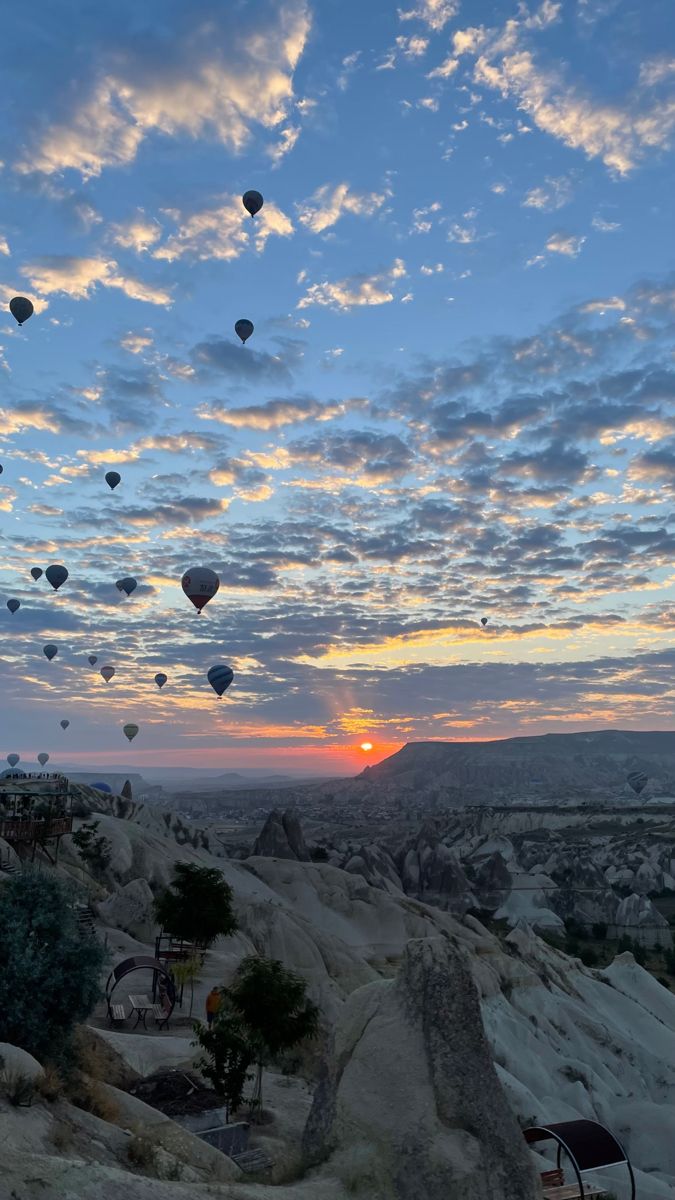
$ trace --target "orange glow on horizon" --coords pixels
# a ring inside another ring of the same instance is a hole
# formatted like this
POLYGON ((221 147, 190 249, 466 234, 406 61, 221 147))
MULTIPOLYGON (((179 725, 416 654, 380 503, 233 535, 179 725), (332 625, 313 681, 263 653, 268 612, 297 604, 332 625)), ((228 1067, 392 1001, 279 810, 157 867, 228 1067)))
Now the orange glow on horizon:
POLYGON ((366 741, 360 744, 360 749, 364 752, 369 752, 373 749, 373 745, 370 741, 366 741))

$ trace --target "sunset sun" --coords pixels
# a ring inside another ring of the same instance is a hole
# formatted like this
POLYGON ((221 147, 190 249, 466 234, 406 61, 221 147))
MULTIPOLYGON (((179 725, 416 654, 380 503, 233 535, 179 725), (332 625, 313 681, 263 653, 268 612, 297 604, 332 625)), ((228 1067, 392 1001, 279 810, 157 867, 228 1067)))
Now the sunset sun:
POLYGON ((373 749, 373 745, 370 741, 366 741, 360 744, 360 748, 362 751, 367 752, 371 751, 373 749))

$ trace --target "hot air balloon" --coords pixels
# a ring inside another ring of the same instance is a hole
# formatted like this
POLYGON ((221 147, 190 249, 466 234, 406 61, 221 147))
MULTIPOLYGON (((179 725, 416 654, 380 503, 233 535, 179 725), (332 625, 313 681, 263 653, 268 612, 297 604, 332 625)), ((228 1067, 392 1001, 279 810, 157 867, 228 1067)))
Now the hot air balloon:
POLYGON ((630 772, 627 776, 627 781, 634 792, 638 795, 644 790, 648 782, 648 776, 644 771, 638 770, 630 772))
POLYGON ((24 297, 15 297, 10 300, 9 307, 10 311, 17 321, 19 327, 33 315, 34 307, 31 301, 24 297))
POLYGON ((60 724, 61 728, 65 731, 69 726, 70 722, 68 719, 61 719, 60 724))
POLYGON ((481 619, 481 624, 484 628, 486 626, 488 622, 488 618, 484 617, 482 618, 481 619))
POLYGON ((68 570, 62 565, 54 564, 47 567, 45 574, 48 581, 55 590, 58 590, 63 583, 68 579, 68 570))
POLYGON ((154 680, 157 685, 160 690, 167 681, 168 678, 166 674, 160 672, 155 675, 154 680))
POLYGON ((264 202, 262 194, 256 190, 247 190, 242 197, 242 203, 249 214, 253 218, 262 207, 264 202))
POLYGON ((123 591, 128 597, 137 588, 137 581, 132 577, 125 577, 117 581, 118 590, 123 591))
POLYGON ((209 568, 197 567, 188 570, 182 579, 181 583, 184 592, 192 602, 199 612, 218 591, 220 582, 218 576, 209 568))
POLYGON ((121 481, 121 475, 116 471, 110 470, 105 475, 105 479, 111 489, 114 490, 121 481))
POLYGON ((92 655, 88 656, 88 661, 91 666, 93 666, 97 663, 98 659, 96 655, 92 655))
POLYGON ((4 469, 1 463, 0 465, 0 475, 2 474, 4 469))
POLYGON ((16 612, 20 607, 20 602, 17 598, 12 598, 7 601, 7 607, 12 614, 16 612))
POLYGON ((111 666, 104 666, 100 671, 101 675, 107 683, 111 680, 115 673, 115 668, 111 666))
POLYGON ((20 755, 15 753, 10 753, 7 757, 7 761, 12 769, 20 760, 20 755))
POLYGON ((31 569, 30 573, 34 581, 37 581, 41 577, 43 573, 42 569, 38 567, 35 567, 31 569))
POLYGON ((234 324, 235 332, 241 340, 242 344, 244 344, 254 331, 253 323, 247 319, 240 319, 234 324))
POLYGON ((54 644, 49 643, 43 647, 43 652, 49 661, 52 661, 58 652, 58 647, 54 644))
POLYGON ((229 666, 221 665, 215 665, 208 671, 207 676, 209 683, 220 698, 233 681, 234 675, 232 670, 229 666))
POLYGON ((45 765, 49 759, 50 755, 46 752, 42 752, 37 755, 37 759, 41 766, 45 765))
POLYGON ((135 738, 139 731, 139 727, 135 724, 131 723, 129 724, 125 724, 123 728, 123 732, 129 741, 130 742, 135 738))

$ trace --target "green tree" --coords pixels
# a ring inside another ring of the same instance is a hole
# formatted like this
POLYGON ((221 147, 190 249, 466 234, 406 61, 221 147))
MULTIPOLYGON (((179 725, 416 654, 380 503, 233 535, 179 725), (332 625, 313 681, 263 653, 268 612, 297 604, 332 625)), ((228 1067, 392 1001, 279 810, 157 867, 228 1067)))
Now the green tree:
POLYGON ((254 1050, 250 1042, 249 1033, 241 1019, 222 1009, 211 1026, 195 1025, 195 1044, 200 1046, 206 1053, 197 1061, 197 1066, 212 1084, 216 1092, 224 1098, 226 1106, 226 1119, 241 1106, 245 1085, 250 1077, 249 1070, 254 1059, 254 1050))
POLYGON ((98 835, 99 821, 94 821, 88 824, 84 824, 72 834, 72 841, 77 848, 80 859, 91 871, 95 875, 102 875, 110 863, 112 855, 112 846, 109 840, 103 835, 98 835))
POLYGON ((586 946, 581 948, 579 956, 582 964, 588 967, 593 967, 597 966, 599 959, 598 954, 592 946, 586 946))
POLYGON ((98 939, 79 931, 73 907, 73 897, 68 887, 55 877, 27 870, 0 886, 0 1039, 23 1048, 40 1060, 55 1056, 55 1047, 64 1057, 75 1024, 86 1019, 100 996, 99 977, 106 956, 98 939))
POLYGON ((291 971, 284 968, 280 961, 251 956, 244 959, 240 965, 232 985, 224 990, 227 1003, 241 1019, 246 1029, 249 1042, 254 1054, 257 1070, 252 1108, 262 1109, 262 1075, 264 1065, 282 1051, 293 1048, 306 1038, 314 1037, 318 1031, 319 1013, 318 1007, 306 998, 306 982, 291 971))
POLYGON ((220 934, 226 936, 236 931, 237 925, 232 908, 233 893, 219 870, 214 868, 203 868, 191 863, 179 863, 175 865, 172 883, 154 902, 155 917, 163 929, 175 937, 192 943, 201 949, 207 949, 220 934))
POLYGON ((182 961, 178 961, 173 964, 172 973, 175 981, 178 986, 182 988, 185 984, 189 984, 190 988, 190 1001, 189 1016, 191 1019, 194 1000, 194 984, 198 980, 202 967, 202 960, 200 955, 193 954, 182 961))
POLYGON ((608 925, 604 922, 595 922, 592 926, 592 932, 594 939, 603 941, 606 939, 608 931, 608 925))

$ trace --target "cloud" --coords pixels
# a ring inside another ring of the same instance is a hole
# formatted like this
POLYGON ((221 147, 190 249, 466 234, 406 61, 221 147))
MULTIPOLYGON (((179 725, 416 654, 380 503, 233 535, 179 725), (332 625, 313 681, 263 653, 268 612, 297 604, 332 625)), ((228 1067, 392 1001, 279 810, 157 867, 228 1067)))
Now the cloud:
POLYGON ((569 203, 572 198, 572 187, 570 179, 562 175, 562 177, 546 177, 544 184, 534 187, 527 192, 522 202, 524 207, 530 207, 548 212, 556 210, 569 203))
POLYGON ((572 235, 559 232, 551 235, 546 243, 546 248, 550 253, 554 253, 569 257, 576 257, 579 253, 583 245, 586 240, 585 236, 577 235, 572 235))
POLYGON ((346 311, 353 307, 384 304, 394 301, 393 288, 398 280, 406 276, 405 265, 401 259, 396 259, 390 268, 370 276, 363 274, 354 275, 339 281, 311 285, 296 306, 301 309, 314 305, 327 307, 340 311, 346 311))
POLYGON ((153 345, 153 337, 148 333, 138 333, 128 332, 120 341, 120 347, 129 353, 136 355, 148 349, 153 345))
POLYGON ((171 137, 207 137, 238 153, 250 139, 255 124, 265 129, 277 129, 285 120, 293 99, 293 72, 303 52, 310 27, 309 11, 303 0, 288 0, 284 3, 257 5, 252 19, 239 9, 215 8, 210 20, 196 21, 186 14, 178 18, 170 45, 158 32, 157 41, 165 52, 149 56, 143 37, 113 53, 104 47, 90 57, 96 74, 92 80, 81 79, 71 101, 61 99, 58 107, 66 107, 65 115, 51 124, 17 163, 17 169, 25 174, 36 171, 50 175, 72 168, 85 178, 100 175, 104 168, 132 163, 143 141, 153 133, 171 137))
POLYGON ((115 243, 126 249, 132 249, 138 253, 149 250, 161 238, 162 230, 158 222, 145 216, 143 210, 138 210, 137 215, 125 222, 111 226, 110 235, 115 243))
POLYGON ((271 430, 309 420, 327 421, 341 415, 345 411, 341 404, 323 404, 311 398, 298 397, 294 399, 284 400, 271 400, 263 404, 229 409, 206 404, 196 413, 200 418, 215 420, 222 424, 238 428, 246 428, 262 430, 271 430))
POLYGON ((50 255, 37 259, 21 268, 21 272, 41 295, 64 293, 76 300, 87 299, 98 285, 123 291, 129 298, 166 307, 172 303, 172 297, 169 291, 120 273, 118 265, 114 260, 109 260, 61 255, 50 255))
POLYGON ((398 9, 399 19, 403 21, 418 20, 426 23, 430 30, 436 33, 441 31, 450 19, 456 16, 459 6, 456 0, 420 0, 416 7, 408 10, 398 9))
POLYGON ((6 256, 10 256, 10 250, 7 238, 0 234, 0 254, 6 256))
POLYGON ((218 205, 188 215, 178 210, 166 210, 165 214, 178 225, 177 231, 168 238, 166 242, 153 251, 153 257, 173 262, 186 255, 199 260, 232 260, 237 258, 253 245, 258 252, 262 252, 270 236, 289 237, 293 232, 293 226, 289 218, 273 203, 267 202, 253 224, 246 215, 239 196, 227 195, 218 205))
POLYGON ((362 216, 371 216, 379 210, 392 193, 387 190, 381 193, 355 193, 350 191, 350 184, 342 183, 332 188, 328 183, 319 187, 310 199, 297 205, 300 222, 315 233, 320 233, 336 224, 342 215, 346 213, 362 216))
POLYGON ((652 150, 668 148, 675 125, 675 101, 653 101, 645 91, 645 76, 624 103, 605 101, 590 95, 577 82, 568 82, 557 67, 541 66, 528 44, 528 38, 557 19, 559 5, 546 3, 533 15, 520 20, 511 19, 500 29, 489 30, 472 28, 455 32, 453 42, 455 55, 472 54, 476 56, 473 75, 476 84, 498 91, 504 99, 512 99, 537 127, 573 149, 581 150, 590 158, 599 157, 615 174, 626 175, 652 150))
POLYGON ((440 78, 449 78, 457 69, 459 65, 459 60, 450 54, 441 64, 427 73, 427 79, 440 78))
MULTIPOLYGON (((290 383, 292 378, 290 367, 280 355, 271 355, 217 336, 213 336, 197 344, 191 352, 192 361, 200 374, 204 377, 221 374, 236 379, 255 381, 272 381, 290 383)), ((291 357, 290 351, 287 357, 291 357)))
POLYGON ((593 218, 591 223, 594 230, 604 233, 609 233, 616 232, 621 229, 620 223, 609 221, 596 214, 593 218))

